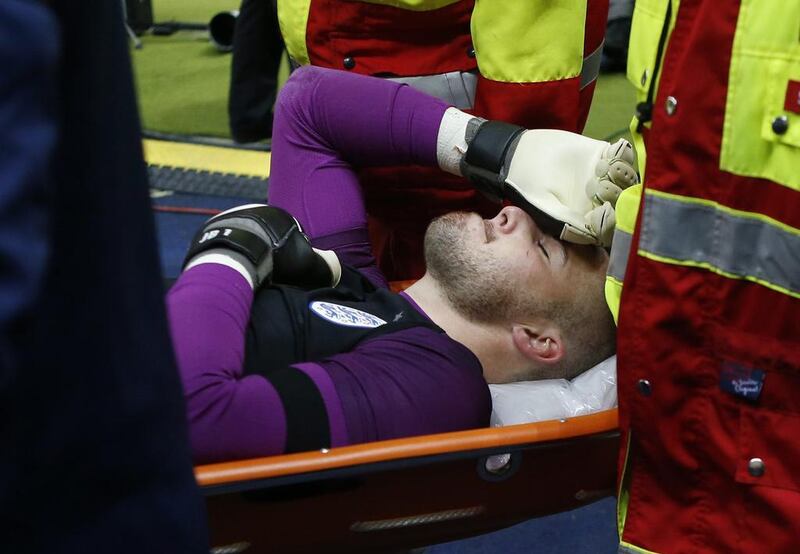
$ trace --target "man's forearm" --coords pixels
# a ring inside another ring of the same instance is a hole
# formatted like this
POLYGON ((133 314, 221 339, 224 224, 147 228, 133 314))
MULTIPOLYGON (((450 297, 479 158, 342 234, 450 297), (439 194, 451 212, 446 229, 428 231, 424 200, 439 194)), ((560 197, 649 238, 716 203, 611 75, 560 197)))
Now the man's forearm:
POLYGON ((192 447, 196 462, 203 462, 279 453, 283 451, 286 432, 280 399, 275 391, 259 376, 244 376, 243 367, 246 330, 253 298, 253 290, 243 277, 233 269, 219 264, 202 264, 183 273, 167 295, 168 318, 176 357, 186 400, 192 447))
MULTIPOLYGON (((167 304, 171 334, 185 395, 193 454, 196 462, 206 463, 342 445, 350 442, 336 388, 325 370, 314 364, 300 364, 290 367, 244 374, 245 339, 254 293, 244 277, 231 267, 215 263, 204 263, 186 270, 168 293, 167 304), (297 387, 298 380, 306 385, 297 387)), ((267 342, 261 346, 280 350, 281 346, 267 342)))
POLYGON ((440 122, 447 106, 444 102, 397 83, 338 71, 304 67, 294 73, 283 89, 276 105, 273 135, 269 201, 295 214, 313 240, 359 229, 366 229, 366 215, 355 168, 387 165, 437 165, 436 144, 440 122))

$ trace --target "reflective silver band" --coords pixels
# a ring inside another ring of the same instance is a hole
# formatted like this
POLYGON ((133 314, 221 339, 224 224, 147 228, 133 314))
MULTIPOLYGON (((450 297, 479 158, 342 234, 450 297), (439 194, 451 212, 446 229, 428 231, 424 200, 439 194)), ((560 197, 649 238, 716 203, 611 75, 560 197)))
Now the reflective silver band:
MULTIPOLYGON (((389 80, 400 83, 404 83, 416 89, 438 98, 459 109, 471 109, 474 105, 478 75, 478 71, 465 72, 455 71, 434 75, 390 78, 389 80)), ((601 44, 596 50, 584 58, 580 75, 580 86, 581 90, 596 80, 599 74, 603 45, 601 44)))
POLYGON ((581 90, 596 80, 599 74, 602 56, 602 53, 604 42, 599 47, 585 58, 584 58, 580 76, 580 88, 581 90))
POLYGON ((474 104, 478 75, 476 71, 468 72, 455 71, 436 75, 390 78, 391 81, 407 84, 412 87, 423 92, 436 97, 459 109, 471 109, 474 104))
POLYGON ((641 255, 652 254, 679 263, 704 267, 731 277, 748 279, 771 287, 785 290, 792 294, 800 294, 800 232, 794 232, 761 218, 741 216, 711 204, 681 201, 671 198, 648 193, 644 203, 644 214, 638 248, 641 255))
POLYGON ((621 230, 617 227, 614 232, 611 251, 607 271, 607 275, 620 281, 623 281, 627 266, 632 240, 631 234, 621 230))

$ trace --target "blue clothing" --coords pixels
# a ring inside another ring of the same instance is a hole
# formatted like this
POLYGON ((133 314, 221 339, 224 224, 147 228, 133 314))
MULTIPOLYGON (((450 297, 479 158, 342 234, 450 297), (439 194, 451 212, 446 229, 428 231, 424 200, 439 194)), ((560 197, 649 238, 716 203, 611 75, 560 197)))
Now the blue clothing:
POLYGON ((208 552, 203 507, 192 473, 180 386, 168 337, 135 100, 119 0, 92 0, 49 2, 1 0, 0 5, 0 245, 0 513, 0 543, 4 552, 90 553, 208 552))
POLYGON ((59 28, 53 15, 39 3, 10 0, 0 5, 0 114, 0 241, 0 333, 4 358, 13 356, 7 336, 10 329, 30 306, 39 287, 47 255, 46 199, 48 180, 51 176, 49 164, 56 140, 57 126, 55 115, 59 28))

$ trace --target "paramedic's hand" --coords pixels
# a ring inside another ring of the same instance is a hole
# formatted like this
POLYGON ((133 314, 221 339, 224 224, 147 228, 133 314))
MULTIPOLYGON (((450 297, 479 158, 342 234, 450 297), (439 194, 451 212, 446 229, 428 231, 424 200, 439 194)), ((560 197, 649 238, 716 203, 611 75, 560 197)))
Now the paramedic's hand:
MULTIPOLYGON (((481 143, 481 133, 485 130, 494 143, 506 141, 501 160, 496 157, 494 162, 498 170, 496 182, 487 181, 485 170, 477 169, 480 182, 475 185, 491 195, 508 199, 530 212, 535 218, 537 210, 555 220, 556 229, 547 231, 556 233, 561 239, 580 244, 610 245, 615 225, 614 206, 621 191, 639 180, 634 167, 634 154, 630 143, 623 139, 611 144, 566 131, 552 130, 524 130, 520 127, 498 122, 488 122, 478 129, 471 141, 461 167, 463 175, 471 178, 475 170, 470 165, 470 150, 481 143), (485 191, 487 185, 495 190, 485 191)), ((482 148, 476 148, 480 154, 482 148)))
POLYGON ((267 205, 253 204, 231 209, 211 218, 195 235, 186 258, 185 266, 203 252, 212 252, 216 255, 229 255, 240 261, 252 278, 254 289, 266 283, 291 285, 308 289, 335 286, 341 275, 341 267, 335 252, 314 249, 295 218, 283 209, 267 205))

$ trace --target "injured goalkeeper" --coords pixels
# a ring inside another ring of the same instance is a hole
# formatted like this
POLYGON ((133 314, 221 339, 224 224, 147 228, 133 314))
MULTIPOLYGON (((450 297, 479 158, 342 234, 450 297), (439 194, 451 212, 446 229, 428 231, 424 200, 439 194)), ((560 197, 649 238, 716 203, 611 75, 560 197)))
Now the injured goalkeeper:
POLYGON ((487 383, 572 377, 614 354, 615 326, 602 296, 608 245, 614 226, 613 205, 620 190, 636 181, 630 144, 622 141, 614 145, 561 131, 537 131, 473 117, 402 84, 332 70, 305 67, 294 72, 280 94, 275 110, 269 204, 242 206, 209 219, 192 240, 182 274, 167 295, 169 321, 186 400, 195 462, 205 463, 488 426, 492 407, 487 383), (370 251, 365 209, 356 171, 360 167, 405 164, 431 165, 464 176, 488 196, 511 202, 488 221, 473 213, 450 213, 431 222, 425 237, 426 274, 402 293, 391 293, 370 251))

